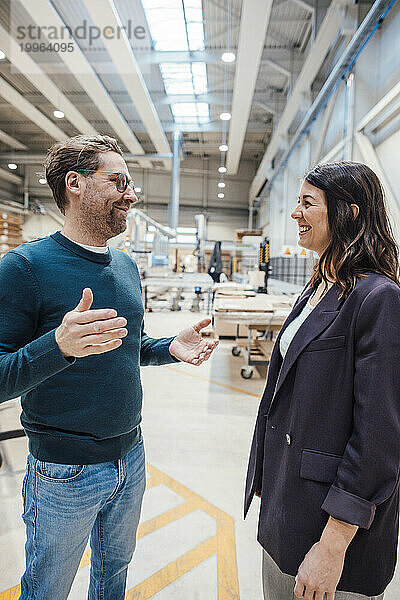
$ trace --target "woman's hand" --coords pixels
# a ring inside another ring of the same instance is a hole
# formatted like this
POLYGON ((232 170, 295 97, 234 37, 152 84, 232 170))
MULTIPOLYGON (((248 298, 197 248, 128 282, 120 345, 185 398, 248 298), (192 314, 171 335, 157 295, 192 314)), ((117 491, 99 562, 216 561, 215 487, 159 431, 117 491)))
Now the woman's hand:
POLYGON ((306 555, 298 570, 294 592, 295 596, 307 600, 325 600, 326 593, 326 600, 334 600, 335 592, 343 570, 345 556, 347 549, 358 529, 358 526, 338 520, 330 516, 322 534, 319 542, 314 545, 306 555))
POLYGON ((307 600, 325 600, 326 593, 326 600, 334 600, 335 591, 343 570, 345 554, 345 550, 339 551, 334 551, 325 545, 320 541, 314 545, 306 555, 298 570, 294 592, 295 596, 307 600))

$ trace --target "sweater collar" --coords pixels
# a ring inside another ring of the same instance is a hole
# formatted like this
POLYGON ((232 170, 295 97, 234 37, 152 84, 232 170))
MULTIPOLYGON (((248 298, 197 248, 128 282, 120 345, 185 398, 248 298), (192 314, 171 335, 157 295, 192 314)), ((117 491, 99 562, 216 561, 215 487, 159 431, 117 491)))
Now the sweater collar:
POLYGON ((99 263, 106 264, 110 263, 111 259, 111 254, 110 249, 105 253, 99 253, 91 251, 72 241, 68 238, 63 235, 58 231, 53 234, 49 235, 53 240, 67 249, 72 252, 90 261, 99 263))

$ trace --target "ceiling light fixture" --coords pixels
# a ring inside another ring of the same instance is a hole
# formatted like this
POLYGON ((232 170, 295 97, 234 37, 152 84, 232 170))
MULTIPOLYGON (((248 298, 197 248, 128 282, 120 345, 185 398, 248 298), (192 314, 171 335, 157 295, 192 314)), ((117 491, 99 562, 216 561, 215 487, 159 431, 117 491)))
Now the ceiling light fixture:
POLYGON ((135 193, 140 193, 142 192, 142 188, 140 187, 135 187, 134 190, 135 193))
POLYGON ((226 173, 227 169, 225 168, 227 167, 221 166, 218 168, 218 172, 221 173, 226 173))
POLYGON ((234 53, 232 52, 224 52, 221 57, 221 60, 226 63, 230 63, 234 62, 236 57, 234 53))
POLYGON ((8 163, 8 168, 12 170, 18 169, 16 168, 18 167, 17 164, 13 163, 8 163))
POLYGON ((223 197, 224 199, 224 193, 218 193, 218 198, 222 199, 223 197))
POLYGON ((47 182, 45 178, 40 178, 39 181, 40 184, 45 185, 47 182))
POLYGON ((219 182, 218 185, 219 188, 225 188, 225 183, 223 182, 219 182))
POLYGON ((231 113, 227 112, 222 112, 220 115, 220 119, 224 121, 227 121, 231 119, 231 113))
POLYGON ((6 54, 1 50, 0 51, 0 60, 4 60, 6 58, 6 54))
POLYGON ((64 112, 63 112, 59 110, 55 110, 54 109, 53 114, 56 118, 61 119, 65 117, 64 112))
POLYGON ((228 151, 228 145, 224 144, 222 144, 219 146, 219 150, 222 152, 228 151))

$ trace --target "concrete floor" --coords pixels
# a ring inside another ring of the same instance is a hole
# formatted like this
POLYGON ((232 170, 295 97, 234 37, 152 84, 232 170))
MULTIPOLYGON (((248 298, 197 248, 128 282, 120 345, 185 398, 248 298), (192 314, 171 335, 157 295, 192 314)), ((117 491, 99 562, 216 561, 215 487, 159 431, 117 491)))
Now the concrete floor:
MULTIPOLYGON (((249 448, 260 395, 265 382, 256 372, 251 380, 242 380, 239 369, 244 359, 231 356, 232 342, 223 340, 212 358, 198 368, 185 365, 143 368, 142 373, 144 392, 143 427, 148 468, 149 485, 145 495, 140 533, 136 552, 128 573, 127 598, 173 600, 262 600, 260 579, 261 553, 256 538, 258 499, 254 501, 246 522, 242 517, 243 489, 249 448)), ((20 489, 24 473, 27 448, 26 438, 7 441, 1 446, 9 461, 9 467, 0 471, 0 600, 10 600, 18 597, 16 587, 24 568, 24 528, 20 516, 22 509, 20 489)), ((146 332, 155 337, 171 335, 202 318, 200 314, 160 312, 146 315, 146 332)), ((18 428, 19 408, 17 400, 0 406, 0 430, 18 428)), ((73 600, 81 600, 86 597, 89 567, 81 566, 69 597, 73 600)), ((400 598, 400 575, 399 568, 384 600, 394 600, 400 598)))

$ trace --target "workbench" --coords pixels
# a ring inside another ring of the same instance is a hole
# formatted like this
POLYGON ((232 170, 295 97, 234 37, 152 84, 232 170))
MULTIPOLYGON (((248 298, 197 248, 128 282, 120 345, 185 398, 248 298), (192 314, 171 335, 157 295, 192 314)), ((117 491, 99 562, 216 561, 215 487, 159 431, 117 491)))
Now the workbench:
POLYGON ((251 378, 255 368, 265 367, 269 362, 276 337, 291 310, 296 296, 259 294, 255 297, 243 298, 216 298, 214 302, 213 319, 217 316, 224 321, 236 324, 236 337, 232 352, 234 356, 244 356, 246 362, 241 368, 241 376, 246 379, 251 378), (244 326, 248 336, 244 339, 239 337, 239 326, 244 326))
POLYGON ((169 273, 164 276, 147 276, 142 279, 142 285, 144 297, 143 300, 145 309, 148 309, 149 300, 165 298, 165 294, 170 294, 171 304, 168 308, 173 311, 180 310, 181 295, 183 291, 190 291, 194 296, 191 310, 199 311, 199 302, 195 301, 200 299, 202 293, 206 293, 207 304, 206 308, 207 314, 211 308, 212 288, 214 283, 211 277, 205 273, 169 273), (201 288, 200 292, 195 292, 195 288, 201 288))

